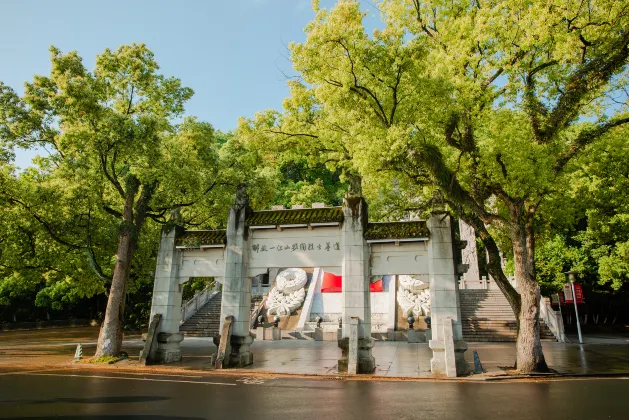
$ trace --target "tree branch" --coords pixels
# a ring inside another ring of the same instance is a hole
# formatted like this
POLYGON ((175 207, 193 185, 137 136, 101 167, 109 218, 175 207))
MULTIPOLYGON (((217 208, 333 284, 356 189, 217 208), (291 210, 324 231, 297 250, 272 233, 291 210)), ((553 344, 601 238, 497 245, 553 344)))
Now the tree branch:
POLYGON ((620 118, 601 124, 599 124, 595 127, 582 130, 576 138, 569 149, 558 158, 553 168, 555 173, 559 173, 565 168, 566 164, 586 146, 602 136, 613 128, 629 123, 629 117, 620 118))

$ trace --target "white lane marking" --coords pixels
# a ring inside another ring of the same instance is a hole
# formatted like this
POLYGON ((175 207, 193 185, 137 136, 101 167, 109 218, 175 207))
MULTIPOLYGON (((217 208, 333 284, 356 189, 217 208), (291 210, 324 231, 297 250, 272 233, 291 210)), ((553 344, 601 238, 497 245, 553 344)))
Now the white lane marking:
POLYGON ((210 382, 193 381, 177 380, 159 379, 147 378, 135 378, 116 376, 88 375, 65 374, 43 373, 25 373, 25 376, 50 376, 67 377, 88 378, 111 379, 131 380, 144 381, 166 382, 181 383, 186 383, 208 385, 215 385, 236 386, 237 384, 232 383, 210 382))
POLYGON ((242 382, 245 384, 262 384, 265 382, 262 379, 253 377, 246 377, 244 378, 238 379, 237 382, 242 382))
POLYGON ((153 373, 131 372, 119 372, 119 374, 124 375, 129 375, 150 376, 166 376, 166 377, 170 376, 180 378, 193 378, 197 379, 202 378, 202 376, 182 375, 171 375, 164 373, 153 373))

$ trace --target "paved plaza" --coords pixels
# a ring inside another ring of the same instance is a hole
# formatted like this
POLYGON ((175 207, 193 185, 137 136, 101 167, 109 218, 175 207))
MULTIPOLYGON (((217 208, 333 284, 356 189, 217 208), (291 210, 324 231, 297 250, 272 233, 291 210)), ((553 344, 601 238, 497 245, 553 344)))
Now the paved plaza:
MULTIPOLYGON (((71 362, 77 343, 82 343, 85 358, 94 354, 98 331, 97 327, 78 328, 0 332, 0 367, 18 366, 67 365, 71 362)), ((544 352, 549 366, 560 375, 592 375, 629 374, 629 336, 623 336, 598 334, 584 337, 586 344, 543 342, 544 352)), ((279 341, 255 341, 251 347, 255 362, 250 366, 234 371, 286 374, 337 375, 337 362, 340 352, 336 342, 320 342, 304 340, 283 340, 279 341)), ((373 350, 376 363, 375 376, 415 378, 431 378, 430 365, 431 351, 426 344, 378 341, 373 350)), ((477 351, 486 373, 470 377, 492 377, 505 375, 508 367, 513 365, 515 358, 515 343, 468 343, 468 351, 464 354, 467 361, 473 365, 473 350, 477 351)), ((210 355, 217 350, 210 338, 198 338, 188 337, 182 343, 183 361, 165 366, 165 368, 195 370, 211 370, 210 355)), ((139 334, 130 334, 125 337, 124 349, 131 359, 111 367, 136 367, 139 352, 144 344, 139 334)))

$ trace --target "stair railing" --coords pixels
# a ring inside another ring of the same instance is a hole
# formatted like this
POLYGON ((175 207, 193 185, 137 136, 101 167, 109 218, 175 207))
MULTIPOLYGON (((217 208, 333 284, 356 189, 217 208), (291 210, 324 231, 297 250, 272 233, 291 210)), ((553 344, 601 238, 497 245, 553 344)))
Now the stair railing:
POLYGON ((559 313, 553 310, 549 298, 542 298, 540 305, 540 319, 544 321, 558 342, 566 342, 565 334, 564 329, 563 320, 559 313))
POLYGON ((251 314, 250 319, 250 329, 254 328, 257 321, 257 319, 265 304, 268 294, 264 294, 262 299, 254 308, 251 314))
POLYGON ((215 290, 213 290, 215 285, 211 284, 205 287, 202 291, 197 292, 191 299, 186 302, 182 304, 181 313, 181 319, 180 323, 184 323, 186 321, 191 317, 210 300, 219 292, 215 290))

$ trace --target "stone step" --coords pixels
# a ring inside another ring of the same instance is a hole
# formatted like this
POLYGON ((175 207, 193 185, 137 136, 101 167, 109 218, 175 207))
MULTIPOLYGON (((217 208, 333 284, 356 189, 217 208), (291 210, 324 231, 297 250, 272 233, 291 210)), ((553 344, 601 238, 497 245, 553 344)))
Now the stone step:
POLYGON ((484 299, 472 300, 460 299, 459 301, 461 305, 480 305, 485 304, 489 305, 510 306, 506 300, 507 299, 484 299))
POLYGON ((475 320, 497 320, 507 322, 516 322, 516 317, 510 317, 502 315, 487 314, 469 315, 462 314, 461 319, 464 320, 474 321, 475 320))
POLYGON ((213 314, 211 315, 195 315, 189 318, 189 319, 210 320, 218 320, 220 319, 220 315, 218 314, 213 314))
POLYGON ((515 319, 515 316, 512 312, 510 313, 506 311, 461 311, 462 316, 475 316, 484 314, 497 316, 510 317, 514 319, 515 319))
POLYGON ((510 307, 510 305, 504 300, 506 299, 498 300, 488 300, 484 299, 476 301, 472 301, 464 300, 464 299, 459 301, 461 306, 481 306, 486 305, 506 307, 510 307))
POLYGON ((469 313, 486 312, 494 312, 508 314, 515 316, 511 308, 507 308, 487 307, 478 307, 476 308, 461 308, 461 312, 469 313))
POLYGON ((498 310, 513 312, 510 306, 494 305, 469 305, 471 306, 465 305, 460 305, 461 310, 465 311, 466 310, 472 311, 481 310, 498 310))
POLYGON ((469 321, 467 322, 476 321, 487 321, 494 320, 504 322, 511 322, 515 323, 516 319, 512 317, 495 316, 489 315, 481 315, 477 316, 462 316, 461 319, 463 321, 469 321))
POLYGON ((217 332, 187 332, 186 331, 185 336, 192 337, 213 337, 219 333, 217 332))
POLYGON ((516 315, 510 310, 512 309, 489 308, 467 309, 467 310, 462 308, 461 313, 464 314, 470 314, 485 313, 498 314, 509 315, 514 317, 516 315))
POLYGON ((206 333, 217 333, 218 331, 218 329, 208 329, 198 328, 200 329, 195 329, 179 330, 185 333, 197 333, 201 332, 206 333))
MULTIPOLYGON (((462 332, 465 340, 470 341, 515 341, 517 336, 517 325, 516 318, 506 298, 500 290, 459 290, 462 332)), ((540 329, 540 338, 545 339, 555 339, 545 323, 541 322, 540 329)))
POLYGON ((484 307, 461 307, 461 312, 473 313, 485 311, 488 312, 499 312, 514 315, 514 314, 510 307, 488 307, 482 306, 484 307))
POLYGON ((463 295, 479 295, 488 296, 495 295, 504 296, 504 294, 499 290, 474 289, 460 289, 459 292, 463 295))
POLYGON ((222 298, 222 294, 220 293, 216 295, 201 308, 196 313, 180 326, 180 331, 184 333, 185 336, 206 337, 211 337, 219 333, 220 321, 220 315, 222 298))
POLYGON ((195 328, 188 328, 180 330, 181 331, 187 332, 188 331, 194 332, 195 331, 218 331, 218 328, 210 328, 202 327, 199 327, 195 328))
POLYGON ((475 305, 471 306, 465 305, 460 305, 461 310, 463 311, 490 310, 497 310, 513 312, 510 306, 490 305, 475 305))

